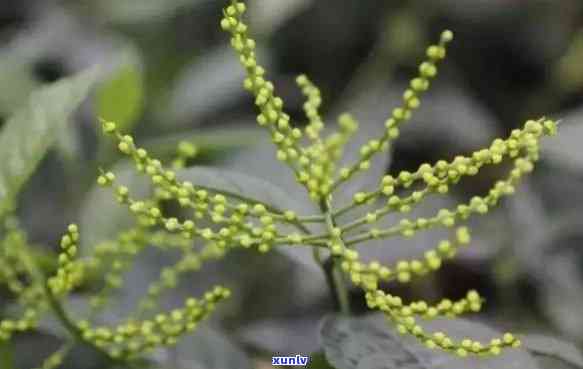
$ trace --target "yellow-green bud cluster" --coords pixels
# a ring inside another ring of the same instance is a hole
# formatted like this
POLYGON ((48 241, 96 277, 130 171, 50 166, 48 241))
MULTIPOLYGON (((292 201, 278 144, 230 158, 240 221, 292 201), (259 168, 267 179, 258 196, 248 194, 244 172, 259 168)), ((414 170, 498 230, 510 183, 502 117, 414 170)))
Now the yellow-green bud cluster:
POLYGON ((386 151, 390 142, 398 138, 400 133, 400 126, 411 118, 412 112, 420 106, 420 95, 429 89, 430 81, 437 76, 437 64, 446 57, 446 45, 453 39, 453 35, 451 31, 443 31, 439 44, 430 46, 427 50, 427 59, 419 65, 419 73, 417 77, 411 80, 410 86, 403 95, 403 101, 401 105, 393 110, 391 116, 385 123, 385 130, 383 136, 377 140, 375 139, 371 140, 361 147, 360 151, 361 157, 353 166, 340 169, 340 177, 335 183, 333 188, 350 179, 355 173, 365 171, 370 167, 370 161, 376 154, 386 151))
POLYGON ((464 357, 470 354, 477 355, 498 355, 504 347, 518 347, 521 343, 512 334, 506 333, 500 338, 494 338, 488 343, 483 343, 467 338, 457 341, 453 339, 443 332, 426 332, 424 328, 417 323, 419 318, 426 319, 432 319, 440 316, 453 317, 469 312, 479 312, 483 302, 477 291, 469 291, 464 299, 454 302, 447 299, 441 301, 436 306, 431 306, 424 301, 420 301, 405 305, 400 297, 391 295, 379 290, 366 292, 367 305, 373 309, 377 309, 383 312, 391 322, 395 324, 399 333, 412 335, 421 341, 429 348, 437 348, 454 353, 460 357, 464 357))
POLYGON ((331 148, 329 139, 323 141, 320 136, 320 132, 324 129, 324 123, 319 113, 319 108, 322 102, 320 90, 304 75, 300 75, 297 79, 298 84, 307 99, 303 107, 309 122, 305 129, 306 136, 314 143, 304 149, 304 155, 299 158, 302 165, 302 169, 297 175, 298 181, 305 186, 308 191, 311 198, 316 201, 325 196, 328 192, 332 183, 331 178, 335 168, 334 164, 335 160, 329 156, 336 154, 331 148))
POLYGON ((306 75, 299 75, 296 80, 298 85, 301 89, 303 94, 307 97, 307 101, 304 104, 303 108, 309 122, 305 129, 306 136, 310 139, 316 141, 320 140, 320 133, 324 127, 324 123, 320 115, 319 111, 322 101, 320 90, 312 83, 306 75))
POLYGON ((147 291, 147 295, 138 303, 139 309, 138 314, 142 314, 146 311, 155 308, 158 304, 160 297, 164 291, 175 288, 181 275, 199 270, 206 261, 222 258, 225 254, 223 249, 217 248, 216 244, 210 243, 203 248, 200 252, 193 251, 190 247, 185 248, 179 260, 174 265, 166 267, 162 269, 158 280, 151 283, 147 291))
POLYGON ((245 4, 240 2, 233 2, 233 4, 227 7, 224 12, 224 17, 220 23, 223 30, 231 33, 231 45, 238 55, 240 61, 246 72, 247 76, 244 82, 244 88, 252 93, 255 97, 255 103, 261 111, 257 118, 259 125, 267 127, 272 135, 272 139, 278 149, 277 156, 280 160, 288 163, 293 169, 300 165, 307 168, 307 164, 302 164, 302 151, 297 142, 304 136, 302 130, 292 127, 289 115, 284 112, 284 104, 282 99, 275 95, 273 83, 265 79, 265 69, 258 64, 255 51, 256 42, 248 36, 248 27, 242 22, 242 17, 246 10, 245 4))
POLYGON ((462 177, 475 175, 485 165, 499 164, 507 157, 514 160, 514 165, 506 179, 498 180, 486 196, 473 196, 469 202, 460 204, 454 209, 442 209, 430 218, 404 219, 397 225, 384 229, 370 228, 368 232, 363 232, 346 241, 347 246, 371 239, 380 239, 399 235, 410 238, 418 231, 428 229, 436 226, 453 227, 458 221, 466 219, 473 214, 484 214, 503 197, 514 193, 515 186, 523 175, 531 172, 539 156, 539 141, 543 135, 553 135, 556 129, 556 123, 550 120, 543 121, 528 121, 522 130, 514 129, 507 140, 495 139, 490 148, 477 151, 469 157, 457 156, 452 162, 439 161, 434 165, 424 164, 414 173, 403 171, 397 177, 385 176, 381 182, 379 190, 372 192, 361 192, 354 195, 353 205, 358 206, 377 199, 381 196, 387 197, 385 206, 342 228, 344 232, 352 231, 362 225, 373 224, 388 214, 394 212, 408 213, 430 193, 444 194, 448 192, 449 186, 457 183, 462 177), (425 187, 422 189, 413 191, 411 195, 403 197, 394 194, 395 189, 399 187, 407 188, 420 181, 425 187))
POLYGON ((214 309, 216 303, 230 296, 230 291, 223 287, 218 286, 206 293, 200 300, 193 298, 187 299, 184 306, 166 313, 157 314, 151 319, 140 321, 131 320, 116 327, 92 327, 90 323, 86 321, 78 322, 78 330, 85 341, 109 353, 111 357, 118 359, 130 359, 153 350, 158 347, 175 345, 180 337, 191 332, 197 327, 199 322, 206 318, 214 309))
POLYGON ((4 319, 0 321, 0 341, 6 341, 10 339, 14 333, 22 332, 36 328, 41 314, 46 309, 47 305, 44 299, 44 292, 43 287, 33 281, 27 284, 21 277, 29 272, 26 264, 23 260, 23 256, 30 252, 25 233, 21 230, 17 221, 14 217, 10 216, 3 220, 0 226, 3 237, 0 241, 0 282, 6 285, 8 289, 14 296, 23 310, 17 314, 21 317, 13 319, 4 319))
MULTIPOLYGON (((160 200, 176 200, 181 207, 193 209, 193 218, 182 221, 176 218, 164 216, 159 208, 152 203, 131 199, 128 187, 120 186, 116 188, 117 197, 119 202, 128 206, 131 212, 143 220, 143 224, 147 226, 160 225, 170 232, 179 233, 189 239, 197 237, 213 243, 222 248, 241 246, 245 248, 255 247, 261 252, 269 251, 281 237, 277 228, 278 223, 292 223, 298 220, 294 212, 275 213, 268 207, 260 203, 250 204, 228 194, 214 193, 204 188, 198 188, 189 182, 182 182, 177 179, 176 172, 166 169, 159 160, 152 159, 144 149, 136 147, 131 137, 122 135, 114 129, 111 133, 117 135, 121 151, 133 159, 138 170, 148 175, 155 189, 156 197, 160 200), (207 220, 219 227, 198 227, 199 223, 208 224, 207 220)), ((112 185, 114 177, 106 174, 101 176, 108 178, 107 185, 112 185)))
POLYGON ((59 266, 55 275, 48 280, 48 285, 54 295, 63 295, 70 291, 81 282, 83 275, 80 265, 74 261, 78 249, 79 233, 77 225, 72 224, 68 226, 68 231, 62 238, 60 244, 61 252, 59 253, 58 260, 59 266))
MULTIPOLYGON (((454 352, 460 356, 498 354, 502 348, 519 345, 519 341, 509 334, 485 344, 469 339, 455 341, 441 332, 429 334, 417 323, 418 319, 430 319, 440 316, 453 317, 466 313, 480 311, 483 301, 474 290, 458 301, 443 300, 433 306, 423 300, 406 304, 398 297, 383 292, 378 284, 394 280, 404 283, 440 268, 444 261, 455 256, 460 246, 470 243, 470 233, 466 227, 455 227, 452 236, 418 258, 398 261, 392 266, 384 266, 375 261, 363 263, 353 246, 371 240, 395 236, 412 237, 418 232, 437 226, 452 228, 473 214, 484 214, 505 195, 511 194, 521 176, 531 171, 538 157, 538 142, 542 136, 554 134, 557 128, 552 120, 529 121, 522 130, 514 130, 507 140, 495 140, 489 148, 453 160, 421 165, 416 172, 401 171, 397 176, 385 176, 376 190, 354 194, 352 205, 336 211, 331 208, 333 191, 341 184, 351 179, 355 173, 368 170, 373 156, 388 149, 390 143, 399 136, 400 127, 420 105, 420 97, 437 73, 437 64, 446 57, 446 45, 454 37, 450 31, 443 32, 439 43, 427 49, 427 58, 403 95, 402 105, 393 110, 381 138, 372 138, 360 148, 360 158, 354 165, 336 170, 345 146, 358 127, 356 120, 346 113, 338 117, 339 129, 323 138, 324 122, 319 111, 322 101, 320 90, 305 76, 298 76, 297 82, 307 100, 303 107, 309 122, 305 130, 295 127, 285 112, 283 100, 275 94, 274 84, 265 79, 265 69, 257 63, 254 40, 249 37, 248 30, 242 19, 247 7, 241 2, 234 0, 224 11, 221 27, 231 34, 231 44, 246 72, 244 87, 253 94, 259 113, 256 121, 268 130, 277 149, 277 158, 290 166, 299 182, 306 188, 311 198, 322 210, 320 215, 302 217, 291 211, 281 210, 240 194, 201 186, 179 180, 177 170, 197 154, 196 146, 182 142, 172 171, 135 144, 131 136, 121 134, 112 122, 102 121, 102 132, 117 138, 119 151, 133 160, 138 171, 146 175, 153 185, 153 197, 142 200, 132 198, 129 188, 116 184, 115 174, 103 171, 97 180, 100 185, 112 187, 119 202, 127 206, 138 221, 138 226, 112 242, 105 242, 97 246, 95 256, 82 263, 73 263, 78 235, 70 228, 61 253, 59 271, 48 283, 55 294, 66 292, 78 282, 70 276, 76 264, 88 269, 106 270, 105 287, 96 297, 99 303, 106 298, 107 292, 121 286, 123 273, 142 249, 148 245, 165 249, 176 249, 182 254, 178 262, 162 269, 159 278, 152 283, 131 319, 117 327, 93 327, 89 321, 79 322, 78 328, 85 341, 120 359, 133 358, 160 346, 175 344, 180 336, 193 330, 213 309, 216 302, 228 296, 230 292, 220 286, 205 294, 201 300, 188 299, 184 307, 143 320, 141 316, 156 306, 164 290, 175 288, 182 273, 199 270, 206 261, 218 259, 234 248, 251 248, 264 253, 278 245, 306 245, 328 248, 334 261, 353 283, 364 290, 368 307, 382 311, 395 325, 400 333, 414 335, 429 347, 454 352), (373 227, 388 213, 408 213, 429 194, 444 194, 463 177, 475 175, 484 165, 497 164, 506 158, 515 160, 509 176, 495 185, 486 196, 477 196, 451 210, 441 209, 433 217, 402 220, 385 230, 373 227), (377 204, 379 199, 385 203, 346 225, 338 221, 341 216, 360 206, 377 204), (164 215, 159 203, 166 200, 174 201, 193 216, 183 219, 164 215), (326 222, 328 233, 312 236, 304 224, 309 222, 326 222), (205 245, 200 251, 193 250, 192 239, 202 239, 205 245), (397 195, 401 189, 410 189, 406 195, 397 195), (295 233, 286 233, 290 226, 295 227, 295 233), (302 146, 303 137, 311 142, 302 146)), ((11 273, 5 274, 5 280, 11 280, 14 291, 22 290, 11 273)))
POLYGON ((185 167, 188 161, 196 157, 198 153, 198 147, 190 142, 186 141, 180 141, 177 147, 177 153, 176 157, 172 163, 173 169, 178 170, 185 167))
POLYGON ((452 318, 470 312, 479 312, 483 304, 483 300, 477 292, 473 290, 469 291, 464 298, 457 301, 452 301, 448 299, 444 299, 435 305, 431 305, 422 300, 408 304, 403 303, 402 299, 397 296, 393 296, 380 290, 371 290, 366 293, 367 306, 372 309, 376 309, 389 314, 395 313, 402 317, 417 316, 427 320, 439 317, 445 317, 452 318))
POLYGON ((38 311, 33 308, 29 308, 24 311, 24 314, 22 318, 15 320, 6 319, 0 321, 0 341, 6 341, 10 339, 14 333, 22 332, 36 328, 38 323, 38 311))
POLYGON ((274 87, 273 83, 265 79, 265 69, 257 63, 255 51, 256 42, 248 36, 248 28, 243 21, 242 17, 246 9, 245 3, 235 1, 224 10, 224 17, 221 21, 221 28, 231 34, 231 45, 238 55, 247 76, 244 81, 244 88, 252 93, 255 97, 255 102, 260 111, 257 120, 258 124, 267 128, 272 135, 272 139, 277 148, 276 156, 279 160, 287 163, 293 170, 297 179, 307 190, 311 199, 319 201, 329 195, 332 189, 335 164, 341 155, 344 144, 355 129, 355 124, 347 119, 342 119, 340 131, 332 134, 325 139, 320 138, 320 134, 324 127, 324 123, 319 112, 322 101, 320 91, 305 75, 301 75, 297 78, 297 82, 307 100, 303 108, 310 122, 304 132, 290 123, 290 116, 284 112, 282 99, 274 94, 274 87), (301 140, 305 136, 314 143, 307 146, 301 146, 301 140))
POLYGON ((443 260, 454 258, 460 246, 469 244, 470 240, 469 230, 465 227, 461 227, 456 230, 454 240, 442 240, 436 248, 426 251, 423 259, 401 260, 396 263, 392 266, 384 266, 375 261, 364 263, 359 260, 359 253, 355 250, 346 248, 339 241, 331 245, 331 250, 334 255, 339 256, 342 260, 341 266, 343 271, 347 273, 354 284, 361 287, 367 291, 376 290, 380 281, 387 282, 395 279, 401 283, 409 283, 414 276, 423 276, 432 271, 438 270, 442 266, 443 260))

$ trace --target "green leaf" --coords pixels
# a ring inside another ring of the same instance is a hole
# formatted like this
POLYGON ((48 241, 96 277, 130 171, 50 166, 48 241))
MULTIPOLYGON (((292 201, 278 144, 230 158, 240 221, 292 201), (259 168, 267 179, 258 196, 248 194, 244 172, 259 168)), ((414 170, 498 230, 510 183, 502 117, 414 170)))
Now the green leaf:
POLYGON ((265 180, 234 171, 220 169, 207 167, 190 167, 178 172, 177 177, 182 180, 187 180, 192 182, 195 186, 211 188, 225 192, 240 198, 259 201, 279 210, 297 209, 297 203, 286 191, 265 180))
POLYGON ((354 318, 343 316, 328 316, 323 319, 321 330, 321 341, 328 362, 338 369, 428 369, 414 353, 408 349, 402 341, 391 332, 385 324, 379 324, 371 319, 361 318, 354 318))
POLYGON ((579 368, 583 368, 583 353, 573 344, 554 337, 532 334, 534 335, 528 335, 522 338, 521 339, 526 349, 527 349, 536 355, 551 357, 565 362, 579 368))
POLYGON ((42 88, 32 93, 26 105, 16 111, 9 119, 0 133, 0 157, 2 161, 0 165, 0 212, 11 206, 17 195, 55 140, 65 130, 67 120, 86 96, 96 77, 95 69, 93 69, 42 88))
POLYGON ((176 134, 166 135, 162 137, 149 139, 145 140, 142 145, 153 156, 162 160, 175 157, 178 144, 182 141, 191 143, 197 146, 200 152, 197 160, 201 157, 206 158, 212 157, 213 159, 217 156, 233 150, 238 150, 255 145, 263 138, 263 130, 258 127, 245 125, 239 127, 235 130, 227 127, 222 127, 205 130, 199 129, 176 134))
POLYGON ((144 93, 144 85, 143 74, 138 63, 130 59, 122 63, 118 70, 99 86, 96 95, 96 108, 98 116, 107 120, 114 121, 123 132, 129 132, 140 115, 143 109, 144 93))

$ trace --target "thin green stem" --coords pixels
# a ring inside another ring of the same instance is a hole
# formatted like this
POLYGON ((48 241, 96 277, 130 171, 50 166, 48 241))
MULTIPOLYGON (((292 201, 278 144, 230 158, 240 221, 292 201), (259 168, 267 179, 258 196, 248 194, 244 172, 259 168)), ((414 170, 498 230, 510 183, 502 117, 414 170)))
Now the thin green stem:
POLYGON ((382 194, 380 190, 376 190, 369 193, 368 192, 368 196, 367 201, 366 201, 362 203, 357 203, 354 201, 351 203, 347 205, 332 213, 335 219, 359 207, 366 205, 369 200, 374 199, 375 199, 382 194))
POLYGON ((22 249, 19 255, 22 262, 28 271, 34 281, 42 286, 44 294, 50 309, 56 318, 75 340, 91 346, 97 351, 100 352, 112 362, 122 362, 111 357, 108 352, 100 348, 85 340, 82 332, 80 329, 69 316, 61 303, 53 293, 47 283, 47 278, 37 265, 26 249, 22 249))
MULTIPOLYGON (((340 310, 343 314, 350 315, 350 302, 347 288, 345 283, 340 265, 340 260, 331 256, 333 263, 330 273, 331 273, 331 281, 336 294, 340 310)), ((335 223, 333 216, 330 211, 329 201, 322 201, 320 204, 320 210, 325 214, 327 228, 329 233, 333 234, 335 223)))

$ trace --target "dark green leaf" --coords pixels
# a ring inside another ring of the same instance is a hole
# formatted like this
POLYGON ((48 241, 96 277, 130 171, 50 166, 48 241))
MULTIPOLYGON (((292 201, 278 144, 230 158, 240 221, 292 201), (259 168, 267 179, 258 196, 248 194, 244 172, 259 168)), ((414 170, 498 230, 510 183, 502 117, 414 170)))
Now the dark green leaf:
POLYGON ((342 316, 327 316, 323 321, 321 329, 321 342, 328 361, 338 369, 428 369, 415 354, 407 348, 403 342, 391 332, 385 324, 379 324, 370 319, 362 318, 354 318, 342 316))
POLYGON ((5 125, 0 134, 0 157, 2 161, 0 168, 0 211, 11 205, 21 188, 28 179, 55 140, 62 132, 69 117, 86 96, 96 76, 93 69, 42 88, 31 94, 27 104, 15 112, 5 125))

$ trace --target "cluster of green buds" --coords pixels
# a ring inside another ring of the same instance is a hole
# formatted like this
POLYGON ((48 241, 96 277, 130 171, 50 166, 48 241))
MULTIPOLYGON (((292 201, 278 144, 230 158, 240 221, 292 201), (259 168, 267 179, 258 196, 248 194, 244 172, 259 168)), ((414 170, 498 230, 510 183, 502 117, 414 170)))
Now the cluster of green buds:
POLYGON ((77 254, 78 249, 79 233, 77 225, 73 224, 68 226, 68 232, 62 237, 60 245, 61 251, 58 257, 59 266, 56 275, 48 280, 48 285, 54 295, 57 296, 65 294, 69 292, 81 282, 83 278, 83 273, 79 263, 75 263, 74 259, 77 254))
POLYGON ((324 128, 324 123, 319 113, 319 108, 321 104, 321 95, 319 90, 306 76, 302 75, 297 78, 297 82, 302 91, 307 98, 304 109, 309 122, 305 130, 292 126, 289 114, 285 113, 283 100, 275 94, 274 84, 265 78, 265 70, 257 61, 255 52, 256 42, 248 35, 248 28, 243 21, 242 17, 246 10, 245 4, 241 2, 233 2, 224 11, 224 17, 221 22, 222 29, 231 33, 231 44, 234 50, 238 53, 240 62, 245 69, 247 76, 244 81, 244 88, 253 94, 260 113, 257 118, 259 125, 266 127, 272 136, 273 141, 277 148, 277 158, 289 165, 294 172, 297 179, 307 190, 311 198, 316 201, 323 199, 330 193, 333 188, 334 183, 331 176, 335 170, 334 164, 342 154, 342 148, 357 127, 356 121, 348 115, 342 116, 339 120, 340 130, 322 140, 320 133, 324 128), (302 141, 306 137, 310 144, 305 146, 302 141))
POLYGON ((1 227, 1 231, 3 235, 0 241, 0 282, 7 287, 8 291, 14 295, 22 308, 22 311, 19 317, 12 319, 4 319, 0 320, 0 341, 6 341, 10 339, 13 334, 34 329, 37 327, 40 316, 46 308, 46 304, 42 298, 43 294, 42 286, 35 283, 27 284, 22 277, 27 275, 29 265, 28 260, 24 258, 23 252, 25 252, 27 247, 27 241, 24 233, 19 227, 18 223, 15 218, 9 217, 3 220, 1 227))
POLYGON ((207 317, 215 308, 215 304, 230 296, 230 291, 223 287, 218 286, 206 293, 200 300, 193 298, 187 299, 183 307, 164 313, 160 313, 149 319, 139 321, 132 319, 115 327, 92 326, 88 321, 79 321, 77 326, 81 335, 85 341, 105 351, 114 359, 130 360, 149 352, 158 347, 175 345, 181 336, 193 332, 201 320, 207 317))
MULTIPOLYGON (((452 31, 444 31, 437 43, 426 48, 426 57, 403 95, 401 105, 393 109, 385 123, 385 129, 381 137, 371 139, 360 148, 360 157, 352 165, 336 168, 343 154, 343 148, 358 127, 358 123, 350 114, 344 114, 338 119, 340 128, 336 131, 327 131, 319 110, 322 103, 320 90, 303 74, 296 81, 307 99, 303 107, 309 123, 302 132, 299 126, 291 124, 281 99, 274 94, 274 84, 266 79, 264 68, 259 65, 254 50, 257 43, 250 37, 248 27, 244 22, 245 4, 236 0, 231 0, 231 4, 224 9, 220 27, 231 35, 231 44, 247 74, 243 87, 254 95, 259 110, 258 123, 268 129, 277 148, 277 157, 289 165, 314 202, 319 206, 327 231, 317 235, 301 233, 287 236, 290 244, 327 248, 337 269, 343 271, 352 283, 363 290, 369 307, 383 312, 401 333, 415 336, 428 347, 453 352, 460 356, 489 354, 496 355, 505 347, 516 347, 521 343, 509 333, 483 344, 468 338, 457 342, 442 332, 427 333, 418 321, 444 316, 453 317, 466 313, 480 311, 483 301, 476 291, 470 291, 465 298, 455 302, 446 299, 434 305, 423 301, 405 304, 400 297, 391 295, 380 288, 380 282, 395 281, 405 283, 439 269, 445 261, 456 256, 461 247, 469 244, 471 240, 470 231, 464 223, 473 214, 485 214, 505 196, 512 194, 522 176, 531 172, 539 156, 539 141, 544 136, 556 134, 556 122, 550 119, 530 120, 520 129, 513 130, 507 139, 495 139, 489 148, 479 150, 468 156, 457 156, 452 161, 440 160, 434 164, 424 163, 414 172, 402 171, 397 176, 384 175, 376 189, 365 189, 353 194, 352 202, 338 209, 333 208, 335 190, 358 174, 367 172, 376 155, 386 152, 394 140, 399 137, 401 126, 411 119, 414 111, 420 107, 422 94, 429 89, 431 82, 438 74, 438 65, 446 56, 446 47, 453 39, 452 31), (513 165, 507 177, 496 182, 486 195, 473 197, 467 202, 450 209, 442 209, 429 217, 410 218, 404 217, 391 227, 383 228, 378 226, 379 222, 389 214, 408 214, 428 196, 448 194, 451 187, 465 177, 475 176, 483 166, 499 164, 510 160, 513 165), (451 238, 442 241, 419 257, 409 260, 400 260, 393 265, 382 265, 376 261, 363 263, 356 246, 370 241, 394 237, 410 238, 421 232, 438 227, 451 229, 451 238), (365 215, 346 220, 357 209, 371 209, 365 215)), ((337 281, 336 288, 340 290, 342 283, 337 281)), ((342 293, 337 294, 342 306, 342 293)))
MULTIPOLYGON (((414 336, 430 348, 441 349, 464 357, 468 355, 498 355, 503 348, 520 346, 520 341, 509 332, 486 343, 469 338, 454 340, 444 332, 425 332, 423 321, 441 317, 452 317, 480 311, 484 301, 476 291, 470 291, 459 301, 444 300, 434 303, 423 301, 406 302, 382 288, 390 281, 405 284, 437 270, 470 243, 471 237, 466 222, 470 216, 488 213, 503 197, 514 193, 520 179, 532 171, 539 156, 539 143, 542 137, 556 134, 556 122, 549 119, 530 120, 520 129, 513 130, 507 138, 494 140, 491 145, 470 155, 420 165, 415 171, 383 176, 374 188, 363 188, 352 195, 352 201, 342 207, 335 208, 335 193, 341 185, 366 172, 377 155, 384 153, 399 135, 401 127, 420 106, 421 97, 437 74, 437 65, 446 57, 446 46, 453 38, 452 31, 443 32, 438 42, 428 48, 418 73, 404 93, 401 105, 390 112, 382 136, 370 140, 360 148, 358 159, 349 166, 339 167, 345 146, 358 128, 358 121, 349 114, 339 115, 337 130, 328 130, 319 111, 322 103, 321 92, 312 81, 302 74, 296 81, 307 100, 303 107, 307 120, 306 126, 297 125, 285 111, 283 100, 275 94, 275 87, 256 58, 256 44, 242 18, 247 8, 243 2, 232 0, 224 10, 220 26, 231 35, 231 44, 246 72, 244 86, 254 97, 258 110, 257 123, 267 130, 276 148, 276 157, 292 170, 297 180, 320 210, 318 214, 300 215, 289 209, 283 209, 236 191, 215 188, 180 179, 183 168, 196 158, 198 149, 190 143, 179 143, 176 158, 168 167, 135 142, 131 136, 120 132, 114 122, 100 120, 103 133, 116 141, 118 149, 149 182, 152 194, 142 199, 133 197, 132 189, 120 183, 113 172, 101 170, 96 183, 112 190, 114 198, 136 219, 133 226, 94 246, 90 255, 78 257, 80 235, 77 225, 70 225, 61 240, 56 272, 47 278, 34 261, 24 234, 9 217, 0 228, 0 280, 25 308, 21 318, 0 320, 0 340, 8 340, 13 333, 35 328, 42 314, 52 311, 74 338, 95 347, 115 361, 124 362, 135 359, 157 348, 176 344, 181 337, 193 331, 215 308, 216 304, 230 296, 230 289, 217 285, 198 298, 188 298, 182 306, 169 311, 157 309, 163 293, 174 288, 184 274, 200 270, 205 263, 223 258, 233 249, 248 249, 262 254, 281 246, 312 247, 316 261, 324 264, 321 251, 328 255, 333 266, 331 280, 342 310, 349 310, 345 280, 362 290, 368 306, 384 314, 400 333, 414 336), (158 279, 152 282, 134 311, 117 325, 103 327, 96 319, 112 296, 124 283, 124 277, 139 254, 150 247, 181 254, 176 263, 162 268, 158 279), (500 180, 486 193, 450 209, 441 209, 432 216, 413 218, 406 216, 427 197, 447 194, 462 178, 476 175, 485 166, 512 163, 507 177, 500 180), (383 265, 377 261, 363 262, 357 247, 369 241, 397 237, 409 238, 433 228, 446 228, 451 235, 418 257, 383 265), (89 316, 80 321, 73 320, 67 313, 65 297, 93 275, 103 277, 99 290, 91 295, 89 316), (382 219, 398 213, 403 217, 390 227, 379 226, 382 219), (168 216, 161 203, 169 201, 177 204, 181 211, 168 216), (318 223, 324 231, 312 233, 311 223, 318 223)), ((65 347, 49 357, 41 367, 47 369, 59 366, 69 349, 65 347)))

